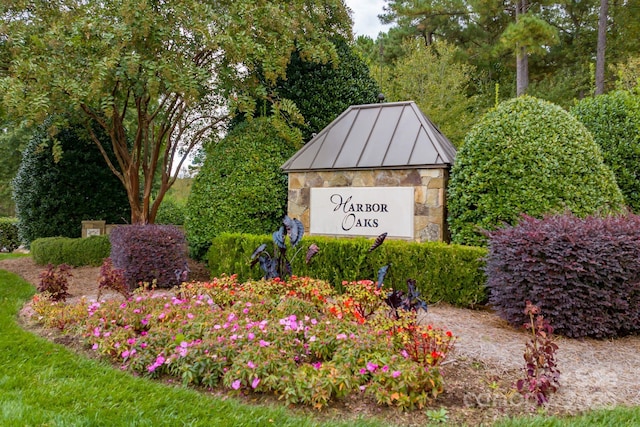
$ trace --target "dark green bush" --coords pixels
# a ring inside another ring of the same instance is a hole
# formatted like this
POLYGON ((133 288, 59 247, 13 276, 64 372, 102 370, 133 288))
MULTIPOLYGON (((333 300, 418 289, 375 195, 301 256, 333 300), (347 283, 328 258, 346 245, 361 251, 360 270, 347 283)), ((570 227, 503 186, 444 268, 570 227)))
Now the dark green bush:
POLYGON ((612 172, 603 162, 600 150, 587 129, 573 116, 556 105, 528 96, 524 96, 503 103, 486 115, 468 134, 452 168, 448 192, 449 225, 453 242, 462 244, 485 245, 487 239, 478 230, 483 229, 492 230, 504 224, 516 224, 522 213, 537 217, 547 213, 570 212, 582 217, 598 211, 604 212, 620 210, 624 202, 612 172))
MULTIPOLYGON (((376 280, 379 268, 389 263, 393 263, 385 279, 385 285, 406 290, 406 279, 414 278, 425 301, 432 302, 442 301, 459 306, 472 307, 486 302, 485 280, 482 259, 486 254, 486 249, 431 242, 422 243, 388 240, 375 251, 368 253, 373 240, 364 238, 340 239, 317 236, 304 237, 299 245, 300 252, 294 256, 295 248, 291 253, 293 274, 329 281, 339 290, 342 286, 342 282, 366 279, 376 280), (313 242, 321 249, 309 265, 305 264, 306 250, 313 242)), ((250 256, 260 244, 265 243, 271 248, 272 237, 229 233, 216 237, 208 253, 208 263, 212 276, 238 274, 239 280, 262 278, 263 273, 257 265, 252 268, 249 264, 250 256)))
POLYGON ((108 236, 105 235, 101 236, 93 236, 86 238, 50 237, 37 239, 32 242, 31 247, 31 254, 36 264, 41 265, 53 264, 54 265, 67 264, 75 267, 82 266, 100 266, 105 258, 109 257, 111 247, 108 236))
POLYGON ((148 224, 146 225, 125 225, 117 227, 110 234, 111 249, 110 256, 114 268, 123 270, 124 280, 131 290, 135 289, 139 283, 155 284, 159 287, 169 288, 180 284, 188 279, 188 268, 185 237, 183 232, 175 226, 148 224))
POLYGON ((6 251, 11 252, 19 247, 20 243, 18 235, 17 220, 16 218, 0 218, 0 252, 6 251))
POLYGON ((605 164, 611 168, 615 175, 617 183, 625 199, 626 203, 633 212, 640 213, 640 98, 625 91, 618 91, 607 94, 583 99, 570 110, 587 128, 591 133, 596 143, 600 146, 605 164))
MULTIPOLYGON (((24 151, 22 162, 13 183, 20 238, 27 245, 37 238, 61 236, 74 237, 81 237, 81 221, 86 220, 104 220, 108 223, 121 223, 130 217, 130 208, 126 192, 122 184, 110 170, 100 152, 88 136, 83 126, 78 124, 63 129, 55 136, 62 150, 62 157, 56 162, 53 139, 47 134, 47 123, 36 131, 24 151)), ((105 147, 110 147, 110 143, 106 143, 105 147)))
POLYGON ((287 206, 287 175, 281 171, 280 167, 296 150, 296 145, 300 140, 293 141, 285 139, 272 124, 270 118, 259 118, 239 124, 221 141, 208 150, 205 162, 194 181, 187 204, 187 215, 185 226, 191 256, 197 259, 203 258, 214 237, 224 232, 257 233, 270 233, 279 227, 287 206))
MULTIPOLYGON (((297 50, 292 53, 287 69, 285 79, 278 79, 274 88, 280 98, 285 98, 291 100, 295 103, 304 119, 304 124, 293 123, 296 127, 300 129, 304 140, 308 141, 315 134, 320 132, 351 105, 369 104, 377 102, 377 96, 381 92, 377 82, 371 77, 369 69, 365 61, 358 56, 348 42, 339 37, 333 40, 339 59, 337 63, 328 63, 324 64, 303 59, 297 50)), ((256 107, 255 116, 267 115, 272 113, 271 106, 267 107, 263 104, 256 107)), ((232 129, 246 118, 243 114, 238 114, 231 122, 232 129)), ((257 77, 264 80, 263 76, 257 77)))

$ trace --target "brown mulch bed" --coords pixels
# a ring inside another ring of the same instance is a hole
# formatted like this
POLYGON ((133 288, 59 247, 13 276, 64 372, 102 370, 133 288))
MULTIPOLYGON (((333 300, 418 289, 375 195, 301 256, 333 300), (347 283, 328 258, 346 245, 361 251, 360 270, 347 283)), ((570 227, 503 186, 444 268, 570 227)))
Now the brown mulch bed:
MULTIPOLYGON (((531 413, 530 405, 524 402, 512 386, 522 373, 524 345, 530 337, 525 330, 515 330, 491 311, 461 309, 444 304, 431 305, 422 321, 450 330, 458 337, 454 351, 442 367, 446 392, 436 400, 433 409, 446 408, 450 423, 472 425, 487 424, 505 416, 531 413)), ((575 414, 592 409, 621 405, 640 406, 640 336, 611 340, 573 339, 557 337, 558 350, 557 357, 561 386, 559 391, 551 397, 547 410, 549 414, 575 414)), ((324 416, 339 416, 342 410, 352 416, 363 414, 390 417, 394 423, 405 425, 422 425, 429 420, 424 411, 401 413, 363 405, 359 400, 344 402, 326 410, 324 416)), ((95 299, 98 293, 97 281, 99 274, 99 267, 73 268, 70 284, 71 301, 81 298, 95 299)), ((30 257, 0 261, 0 268, 17 274, 36 286, 44 267, 36 265, 30 257)), ((207 280, 207 270, 203 265, 192 262, 190 266, 192 273, 190 279, 207 280)), ((31 322, 22 322, 23 326, 50 338, 52 334, 45 334, 31 322)), ((23 313, 29 313, 27 304, 23 313)))

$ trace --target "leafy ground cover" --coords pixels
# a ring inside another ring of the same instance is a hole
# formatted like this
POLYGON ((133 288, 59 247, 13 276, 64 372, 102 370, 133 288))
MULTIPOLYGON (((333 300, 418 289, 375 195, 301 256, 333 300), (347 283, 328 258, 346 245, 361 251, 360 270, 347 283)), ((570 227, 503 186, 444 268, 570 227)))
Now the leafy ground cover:
MULTIPOLYGON (((639 408, 620 406, 612 410, 587 411, 596 402, 600 402, 611 408, 615 405, 636 405, 633 395, 640 392, 638 382, 634 380, 637 340, 633 337, 607 342, 592 340, 560 340, 559 366, 561 370, 561 386, 557 396, 552 396, 551 407, 540 416, 520 418, 529 411, 518 411, 506 401, 513 386, 513 378, 509 372, 517 372, 522 363, 522 353, 525 335, 505 326, 491 313, 449 308, 437 305, 429 307, 428 321, 449 326, 459 338, 454 351, 440 368, 444 377, 445 392, 433 404, 424 410, 402 411, 393 408, 385 409, 363 399, 363 393, 322 410, 305 410, 295 405, 282 410, 294 419, 287 425, 313 425, 324 420, 330 425, 340 425, 335 419, 344 420, 351 425, 387 425, 422 426, 446 420, 448 425, 554 426, 559 425, 637 425, 640 415, 639 408), (584 412, 583 416, 557 418, 548 414, 575 414, 584 412)), ((164 399, 161 404, 149 407, 130 398, 120 399, 94 392, 100 387, 108 389, 131 376, 103 377, 97 374, 103 369, 110 371, 109 364, 90 365, 87 375, 98 376, 96 387, 83 386, 69 392, 73 396, 64 399, 75 402, 63 407, 59 414, 54 410, 39 418, 55 425, 101 425, 82 418, 85 411, 97 411, 96 419, 104 417, 101 405, 91 403, 99 409, 83 409, 87 395, 94 401, 106 400, 114 405, 141 405, 141 411, 176 411, 187 421, 197 419, 190 415, 189 407, 174 408, 164 399), (67 414, 63 421, 51 422, 63 413, 67 414), (70 414, 77 410, 77 418, 70 414)), ((211 391, 197 386, 198 394, 209 400, 212 395, 226 401, 249 403, 260 414, 260 402, 276 403, 281 410, 283 404, 262 394, 234 392, 237 397, 230 397, 223 386, 211 391)), ((98 268, 74 268, 70 291, 73 300, 78 301, 82 295, 95 296, 98 268)), ((0 254, 0 268, 17 272, 34 284, 43 267, 35 266, 30 258, 2 261, 5 256, 0 254)), ((86 356, 97 353, 91 349, 88 354, 70 338, 47 330, 37 330, 22 322, 22 326, 63 344, 81 355, 70 353, 69 357, 88 362, 86 356)), ((31 345, 29 349, 39 370, 55 370, 48 365, 50 353, 61 351, 59 346, 40 340, 38 345, 31 345)), ((231 424, 224 417, 217 425, 273 425, 259 415, 243 418, 239 414, 231 424)), ((20 379, 10 380, 23 368, 9 364, 0 377, 0 393, 4 395, 4 385, 11 381, 18 383, 20 379)), ((6 334, 3 328, 0 342, 25 342, 35 336, 25 332, 18 338, 6 334)), ((160 382, 143 380, 140 390, 153 398, 155 392, 145 390, 145 384, 157 385, 170 384, 169 390, 174 390, 176 383, 167 383, 165 376, 160 382)), ((121 418, 111 420, 110 425, 131 425, 133 410, 121 418)), ((49 400, 58 392, 47 383, 42 383, 43 393, 49 400)), ((74 368, 63 372, 62 377, 71 379, 83 370, 77 370, 78 362, 73 362, 74 368)), ((17 353, 10 353, 5 360, 25 360, 19 349, 17 353)), ((0 425, 24 425, 27 421, 4 422, 0 418, 0 425)), ((4 292, 6 282, 4 275, 0 280, 0 292, 4 292)), ((29 376, 23 383, 28 384, 38 381, 29 376)), ((154 419, 153 425, 164 425, 159 417, 154 419)), ((25 301, 15 300, 16 310, 25 301)), ((6 297, 1 295, 2 307, 6 306, 6 297)), ((3 345, 3 355, 7 350, 12 345, 3 345)), ((15 324, 15 314, 8 320, 15 324)), ((166 424, 177 424, 170 418, 166 424)), ((32 287, 26 294, 27 298, 33 291, 32 287)), ((56 408, 52 403, 42 406, 56 408)), ((46 423, 41 421, 30 424, 39 425, 46 423)), ((171 395, 177 400, 184 398, 171 395)))
POLYGON ((85 344, 102 356, 136 374, 152 378, 173 377, 184 384, 212 388, 221 386, 233 393, 273 393, 287 404, 305 404, 321 410, 331 402, 361 392, 379 404, 409 409, 424 408, 443 391, 442 376, 437 367, 452 349, 455 338, 451 332, 418 323, 416 311, 385 309, 386 289, 377 289, 372 281, 344 283, 345 293, 338 295, 327 282, 294 276, 286 281, 275 279, 239 283, 232 276, 205 282, 184 283, 175 296, 141 291, 128 300, 116 299, 70 304, 35 295, 32 307, 47 327, 55 327, 82 338, 85 344))

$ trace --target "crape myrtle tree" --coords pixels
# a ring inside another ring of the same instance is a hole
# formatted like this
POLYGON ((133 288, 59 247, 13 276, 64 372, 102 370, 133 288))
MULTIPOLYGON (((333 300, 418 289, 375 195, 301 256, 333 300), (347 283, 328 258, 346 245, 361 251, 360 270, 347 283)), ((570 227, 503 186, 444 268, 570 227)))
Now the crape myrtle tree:
MULTIPOLYGON (((336 60, 335 47, 328 38, 339 33, 349 38, 351 22, 343 0, 293 0, 289 2, 241 0, 110 0, 92 1, 4 0, 0 6, 0 39, 5 39, 11 55, 6 72, 0 76, 0 93, 8 114, 40 121, 56 112, 81 113, 106 132, 116 160, 109 158, 104 144, 89 125, 91 139, 100 151, 109 167, 126 189, 133 223, 153 223, 160 204, 190 152, 202 141, 211 139, 226 121, 228 111, 255 109, 255 98, 266 93, 252 72, 259 67, 269 83, 284 75, 291 53, 298 49, 302 57, 320 62, 336 60), (160 187, 152 199, 155 174, 160 176, 160 187)), ((61 123, 53 123, 50 132, 61 127, 61 123)))

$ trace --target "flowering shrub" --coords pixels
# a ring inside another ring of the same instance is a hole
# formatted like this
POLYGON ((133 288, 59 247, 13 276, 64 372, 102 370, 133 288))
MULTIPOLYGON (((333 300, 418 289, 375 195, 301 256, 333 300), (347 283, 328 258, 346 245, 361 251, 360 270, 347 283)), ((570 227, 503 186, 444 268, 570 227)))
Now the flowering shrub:
MULTIPOLYGON (((385 310, 377 310, 383 303, 386 290, 376 291, 372 283, 365 281, 346 284, 347 294, 338 296, 326 282, 293 276, 288 282, 279 279, 254 281, 238 285, 232 276, 213 280, 209 283, 184 283, 176 296, 139 293, 125 302, 109 300, 84 305, 82 317, 66 324, 68 330, 79 330, 87 345, 99 354, 131 372, 153 378, 168 375, 182 380, 183 384, 210 387, 222 386, 234 393, 273 393, 288 404, 305 404, 319 409, 352 393, 362 393, 381 404, 408 408, 422 408, 443 391, 442 378, 437 366, 452 349, 454 337, 440 329, 416 325, 415 312, 398 319, 390 318, 385 310), (339 308, 345 314, 340 317, 333 312, 339 308)), ((35 305, 39 315, 46 315, 45 306, 35 305)))

